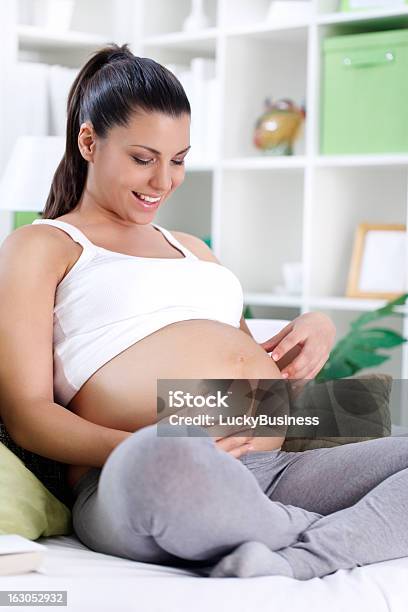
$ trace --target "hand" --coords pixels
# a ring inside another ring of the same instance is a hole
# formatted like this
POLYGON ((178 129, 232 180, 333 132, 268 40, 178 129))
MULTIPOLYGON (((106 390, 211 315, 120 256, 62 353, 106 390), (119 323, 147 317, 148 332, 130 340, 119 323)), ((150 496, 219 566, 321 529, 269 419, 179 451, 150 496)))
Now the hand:
POLYGON ((335 339, 336 329, 330 318, 323 313, 315 312, 301 315, 286 326, 277 334, 259 345, 268 352, 272 352, 272 357, 282 371, 283 378, 296 379, 311 379, 315 377, 325 364, 328 358, 335 339), (285 362, 284 356, 297 346, 299 350, 295 358, 285 362))
POLYGON ((243 437, 245 436, 229 437, 215 437, 211 436, 215 443, 218 448, 227 452, 233 456, 233 457, 238 458, 254 449, 249 442, 253 439, 252 436, 243 437))

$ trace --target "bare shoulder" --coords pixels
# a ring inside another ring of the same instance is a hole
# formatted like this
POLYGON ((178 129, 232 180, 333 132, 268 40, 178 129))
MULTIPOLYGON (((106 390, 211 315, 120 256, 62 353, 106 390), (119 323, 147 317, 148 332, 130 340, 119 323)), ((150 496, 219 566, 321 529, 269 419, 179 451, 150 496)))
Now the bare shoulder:
POLYGON ((201 239, 194 235, 182 232, 176 231, 171 231, 171 234, 184 246, 188 249, 194 254, 201 259, 207 261, 211 261, 216 263, 220 263, 209 246, 201 239))
POLYGON ((70 250, 69 240, 65 239, 60 231, 53 231, 51 226, 43 225, 26 225, 18 228, 10 233, 3 242, 0 249, 0 262, 9 263, 21 261, 27 267, 44 266, 45 263, 47 269, 56 273, 62 277, 72 255, 72 250, 70 250))
POLYGON ((39 245, 42 244, 56 248, 62 248, 65 243, 61 238, 62 231, 55 232, 51 225, 35 225, 29 224, 20 227, 11 232, 6 238, 3 243, 3 245, 10 245, 19 244, 19 246, 35 244, 39 245))

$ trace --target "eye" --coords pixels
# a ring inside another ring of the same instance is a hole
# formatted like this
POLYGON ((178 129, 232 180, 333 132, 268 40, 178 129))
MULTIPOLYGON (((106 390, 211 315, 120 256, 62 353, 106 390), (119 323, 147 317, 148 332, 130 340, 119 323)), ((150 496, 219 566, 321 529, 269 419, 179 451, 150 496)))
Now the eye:
MULTIPOLYGON (((137 164, 142 165, 147 165, 154 160, 145 160, 135 157, 132 156, 132 158, 137 164)), ((172 160, 172 163, 178 166, 180 166, 184 165, 184 159, 182 160, 172 160)))
POLYGON ((145 165, 149 164, 152 160, 143 160, 139 158, 135 157, 132 157, 133 160, 137 163, 141 165, 145 165))

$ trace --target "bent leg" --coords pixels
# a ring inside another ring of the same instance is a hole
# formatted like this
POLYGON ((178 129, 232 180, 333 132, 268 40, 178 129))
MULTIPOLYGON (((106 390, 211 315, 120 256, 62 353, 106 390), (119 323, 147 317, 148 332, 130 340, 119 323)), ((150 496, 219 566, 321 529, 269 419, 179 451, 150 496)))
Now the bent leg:
POLYGON ((265 493, 271 500, 304 508, 304 509, 326 515, 351 506, 379 484, 392 475, 408 467, 408 437, 387 437, 367 441, 343 445, 331 448, 318 449, 295 453, 279 453, 272 471, 272 478, 264 487, 265 493), (274 477, 280 462, 282 469, 279 478, 274 477))
POLYGON ((170 564, 176 560, 209 561, 225 554, 247 540, 259 540, 272 549, 279 549, 297 541, 298 536, 322 515, 277 502, 271 502, 261 490, 256 479, 239 460, 217 447, 209 435, 197 436, 197 426, 188 427, 190 437, 174 437, 175 426, 171 426, 173 436, 163 437, 156 434, 156 424, 139 430, 115 448, 102 469, 97 484, 80 494, 73 508, 74 527, 80 539, 87 545, 95 550, 146 562, 170 564))
POLYGON ((408 508, 408 469, 404 469, 391 476, 372 490, 353 506, 324 517, 306 530, 295 544, 278 551, 278 555, 289 563, 294 577, 302 580, 318 576, 324 576, 340 569, 347 569, 406 556, 408 555, 408 518, 406 509, 408 508))
MULTIPOLYGON (((326 575, 334 571, 401 557, 408 555, 408 517, 405 510, 408 506, 408 438, 382 438, 340 447, 280 455, 271 464, 271 471, 275 476, 269 483, 266 479, 268 457, 264 459, 254 470, 261 469, 262 473, 257 475, 271 499, 287 503, 294 503, 326 515, 312 525, 299 537, 297 542, 276 552, 268 551, 260 543, 249 543, 239 548, 219 563, 210 576, 254 576, 280 574, 303 579, 326 575)), ((245 460, 251 469, 251 458, 245 460)))

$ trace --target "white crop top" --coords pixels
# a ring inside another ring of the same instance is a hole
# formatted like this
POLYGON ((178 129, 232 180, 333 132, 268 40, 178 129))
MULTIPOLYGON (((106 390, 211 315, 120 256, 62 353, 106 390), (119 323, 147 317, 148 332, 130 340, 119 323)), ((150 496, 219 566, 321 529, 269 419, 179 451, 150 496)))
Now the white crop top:
POLYGON ((240 281, 228 268, 214 262, 203 261, 186 248, 167 230, 156 224, 150 223, 174 246, 184 254, 183 258, 157 258, 132 256, 109 250, 91 243, 79 229, 68 223, 49 219, 36 219, 33 224, 49 224, 64 231, 83 247, 82 253, 72 268, 57 286, 54 309, 53 336, 54 380, 54 401, 65 407, 93 373, 110 360, 133 344, 165 326, 182 320, 201 319, 219 321, 239 328, 243 305, 243 293, 240 281))

